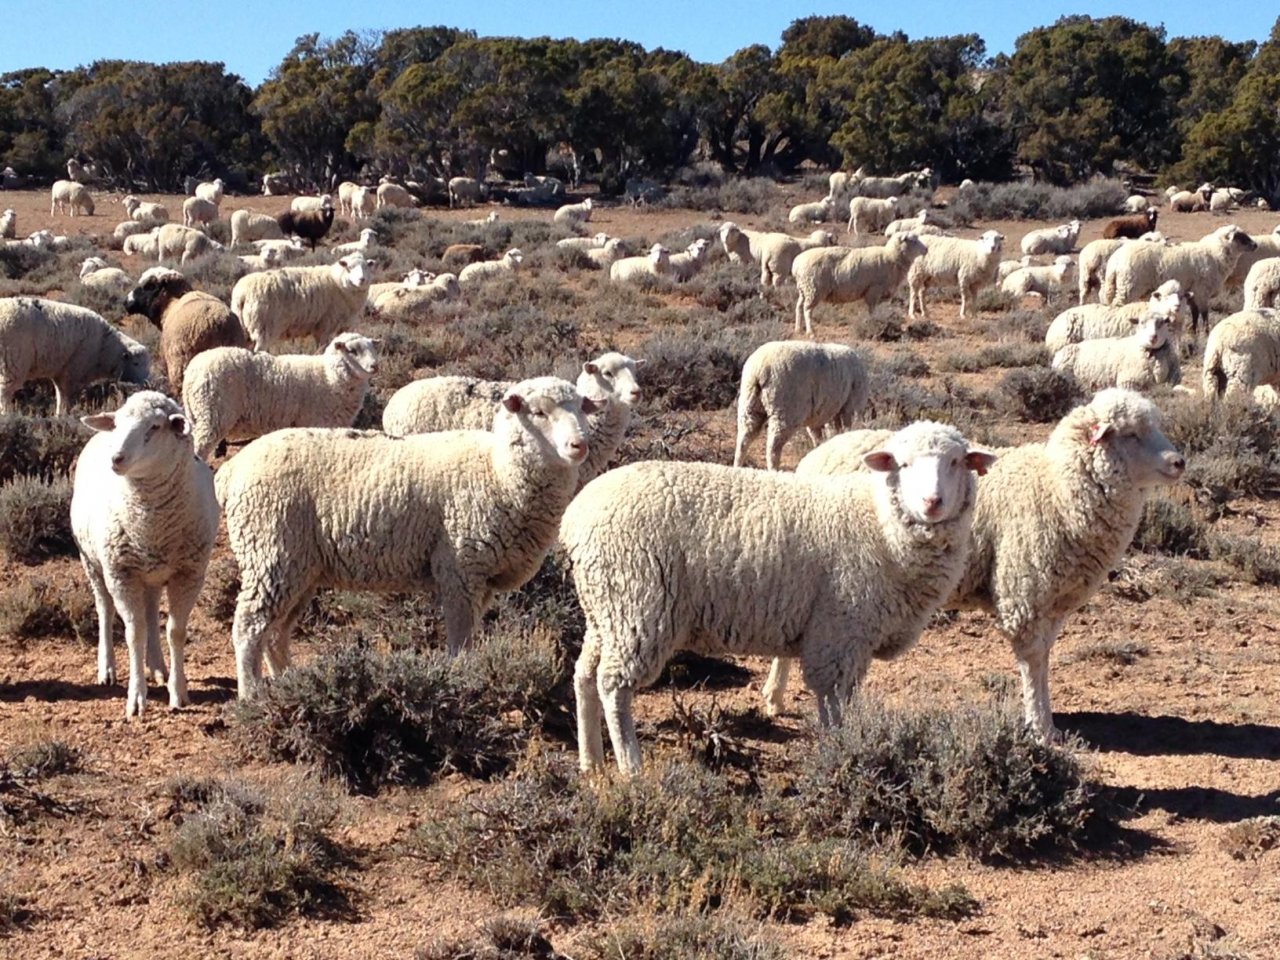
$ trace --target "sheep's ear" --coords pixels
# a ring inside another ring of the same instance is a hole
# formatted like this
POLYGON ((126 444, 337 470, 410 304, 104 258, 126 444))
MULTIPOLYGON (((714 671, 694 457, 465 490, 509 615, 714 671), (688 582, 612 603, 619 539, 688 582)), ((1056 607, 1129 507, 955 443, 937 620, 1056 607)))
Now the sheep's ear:
POLYGON ((599 367, 594 361, 588 361, 583 363, 583 370, 585 373, 593 375, 599 373, 599 367))
POLYGON ((880 472, 891 472, 898 467, 896 459, 890 451, 878 450, 866 454, 863 458, 864 465, 870 470, 880 472))
POLYGON ((186 416, 182 414, 171 414, 169 417, 169 425, 174 434, 180 437, 185 437, 191 435, 191 427, 190 422, 186 416))
POLYGON ((507 393, 502 399, 501 403, 508 412, 515 413, 519 413, 526 407, 526 403, 521 395, 514 393, 507 393))
POLYGON ((343 341, 334 341, 333 344, 337 351, 343 353, 348 353, 349 351, 348 345, 343 341))
POLYGON ((1099 445, 1106 436, 1113 432, 1114 428, 1110 423, 1099 422, 1093 426, 1090 433, 1089 440, 1090 447, 1099 445))
POLYGON ((642 358, 633 360, 637 368, 643 366, 647 364, 647 360, 642 358))
POLYGON ((101 414, 87 415, 81 417, 81 422, 92 429, 99 432, 109 432, 115 428, 115 413, 101 413, 101 414))
POLYGON ((582 397, 582 411, 584 415, 590 415, 606 408, 609 402, 607 398, 595 399, 587 397, 582 397))
POLYGON ((980 476, 984 476, 998 458, 995 454, 980 449, 978 450, 970 450, 966 455, 965 461, 967 468, 974 471, 980 476))

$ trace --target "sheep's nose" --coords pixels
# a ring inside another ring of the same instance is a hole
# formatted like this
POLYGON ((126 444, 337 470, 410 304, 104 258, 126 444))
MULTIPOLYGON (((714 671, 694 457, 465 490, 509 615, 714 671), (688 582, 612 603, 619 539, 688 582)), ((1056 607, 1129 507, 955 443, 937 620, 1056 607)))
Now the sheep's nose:
POLYGON ((924 511, 926 516, 934 516, 941 510, 942 501, 940 497, 936 496, 927 496, 922 500, 924 511))
POLYGON ((125 456, 121 451, 116 453, 111 456, 111 464, 113 468, 118 470, 125 462, 125 456))
POLYGON ((633 389, 629 394, 629 401, 632 403, 639 401, 643 395, 641 390, 633 389))
POLYGON ((1171 464, 1174 469, 1180 472, 1184 470, 1186 465, 1184 456, 1176 455, 1171 460, 1171 464))

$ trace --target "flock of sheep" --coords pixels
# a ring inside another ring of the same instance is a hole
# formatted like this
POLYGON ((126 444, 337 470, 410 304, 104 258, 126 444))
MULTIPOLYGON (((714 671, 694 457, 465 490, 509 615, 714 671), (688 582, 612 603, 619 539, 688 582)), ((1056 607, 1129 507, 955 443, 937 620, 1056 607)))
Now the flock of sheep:
MULTIPOLYGON (((1088 601, 1131 541, 1150 490, 1179 480, 1186 463, 1161 431, 1158 409, 1140 392, 1177 381, 1182 308, 1190 306, 1194 328, 1224 284, 1243 283, 1247 307, 1208 332, 1204 386, 1213 395, 1280 385, 1280 329, 1265 276, 1280 273, 1280 232, 1257 241, 1230 224, 1193 243, 1171 244, 1155 233, 1155 211, 1119 218, 1079 254, 1079 304, 1057 317, 1046 336, 1057 366, 1097 395, 1068 414, 1044 442, 997 450, 978 449, 951 426, 921 421, 895 431, 854 429, 872 389, 866 361, 850 347, 801 339, 763 343, 741 371, 734 465, 647 461, 609 470, 640 399, 643 361, 612 351, 583 363, 576 383, 545 376, 514 383, 431 376, 404 385, 385 403, 382 431, 351 430, 378 367, 378 341, 356 332, 368 309, 390 320, 417 320, 473 283, 520 268, 521 250, 435 277, 417 270, 398 283, 372 283, 375 231, 333 248, 331 264, 282 265, 331 229, 335 209, 330 196, 300 198, 278 219, 240 210, 230 215, 233 248, 257 244, 227 303, 195 289, 179 270, 160 262, 133 281, 98 257, 85 261, 83 281, 128 291, 125 308, 155 323, 172 396, 142 388, 115 411, 81 418, 93 431, 75 470, 71 518, 99 615, 98 682, 116 682, 110 624, 122 616, 130 661, 126 716, 144 712, 148 678, 167 675, 171 707, 187 702, 182 648, 221 517, 242 576, 232 635, 241 698, 290 666, 290 635, 317 589, 436 591, 451 653, 467 646, 496 595, 527 583, 557 541, 567 553, 588 629, 575 673, 580 759, 585 770, 603 762, 602 722, 624 772, 641 766, 631 701, 678 650, 774 657, 764 694, 771 713, 782 708, 790 663, 798 659, 824 725, 837 723, 872 661, 908 651, 938 609, 986 608, 1019 661, 1027 725, 1045 739, 1055 736, 1048 687, 1048 656, 1066 618, 1088 601), (804 428, 815 446, 792 473, 779 470, 784 444, 804 428), (745 468, 750 443, 764 431, 766 471, 745 468), (159 642, 160 592, 168 595, 168 671, 159 642), (233 440, 252 440, 213 472, 206 462, 233 440), (307 338, 319 353, 276 355, 282 343, 307 338), (1100 282, 1103 303, 1084 302, 1100 282)), ((1041 297, 1066 287, 1080 222, 1028 233, 1021 261, 1002 261, 1004 237, 991 229, 972 240, 949 235, 931 206, 904 217, 906 206, 931 190, 930 172, 872 177, 834 173, 827 198, 791 209, 790 223, 825 220, 847 203, 851 234, 887 233, 883 245, 839 246, 825 227, 800 238, 722 223, 717 238, 728 259, 760 271, 761 290, 795 282, 795 330, 811 334, 815 306, 862 300, 870 310, 908 284, 908 313, 924 315, 929 287, 958 287, 961 317, 971 316, 984 286, 1041 297)), ((96 313, 69 303, 23 297, 0 299, 0 412, 27 380, 52 379, 62 415, 87 383, 104 379, 146 387, 151 377, 149 352, 96 313)), ((587 232, 592 200, 558 207, 552 221, 577 234, 558 241, 621 284, 655 276, 687 281, 708 261, 713 244, 704 237, 676 255, 660 244, 629 258, 620 239, 587 232)), ((214 249, 204 229, 221 211, 223 184, 198 184, 178 226, 161 206, 125 197, 124 238, 154 237, 144 254, 178 266, 214 249)), ((341 210, 357 218, 404 199, 389 184, 339 187, 341 210)), ((54 208, 92 213, 93 198, 62 180, 53 189, 54 208)), ((450 205, 475 202, 480 191, 449 183, 450 205)), ((526 185, 563 200, 546 178, 526 185)))

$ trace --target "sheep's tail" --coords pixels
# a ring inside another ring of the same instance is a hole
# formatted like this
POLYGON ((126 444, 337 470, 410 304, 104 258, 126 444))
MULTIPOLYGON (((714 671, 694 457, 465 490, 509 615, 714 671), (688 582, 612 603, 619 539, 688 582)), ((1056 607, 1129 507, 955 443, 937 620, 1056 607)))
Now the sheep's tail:
POLYGON ((1223 367, 1221 345, 1212 341, 1207 345, 1202 377, 1203 392, 1206 397, 1216 400, 1224 395, 1227 384, 1227 376, 1223 367))

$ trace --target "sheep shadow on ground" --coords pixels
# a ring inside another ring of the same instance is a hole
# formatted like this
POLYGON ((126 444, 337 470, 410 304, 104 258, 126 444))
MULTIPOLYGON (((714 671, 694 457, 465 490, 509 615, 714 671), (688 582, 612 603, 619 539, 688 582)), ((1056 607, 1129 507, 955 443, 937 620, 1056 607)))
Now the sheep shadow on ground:
POLYGON ((685 651, 679 653, 667 664, 662 673, 652 686, 652 689, 674 688, 680 690, 690 690, 697 689, 711 691, 740 689, 752 684, 753 674, 747 668, 730 660, 702 656, 698 654, 685 651))
POLYGON ((8 684, 0 683, 0 702, 18 703, 31 699, 42 702, 70 701, 75 702, 88 702, 119 698, 123 700, 125 689, 123 684, 101 685, 94 683, 78 683, 61 680, 24 680, 8 684))
POLYGON ((1170 788, 1141 788, 1125 786, 1112 788, 1109 792, 1112 799, 1123 807, 1130 808, 1140 815, 1154 809, 1162 810, 1181 818, 1216 823, 1233 823, 1255 818, 1280 815, 1280 790, 1260 795, 1240 794, 1216 788, 1193 786, 1170 788))
POLYGON ((1098 750, 1106 752, 1125 752, 1141 756, 1214 754, 1230 758, 1280 760, 1280 727, 1251 723, 1227 723, 1210 720, 1189 720, 1179 717, 1163 715, 1151 716, 1130 712, 1113 713, 1087 712, 1056 714, 1059 727, 1077 734, 1098 750))

